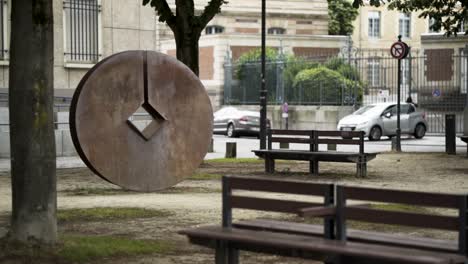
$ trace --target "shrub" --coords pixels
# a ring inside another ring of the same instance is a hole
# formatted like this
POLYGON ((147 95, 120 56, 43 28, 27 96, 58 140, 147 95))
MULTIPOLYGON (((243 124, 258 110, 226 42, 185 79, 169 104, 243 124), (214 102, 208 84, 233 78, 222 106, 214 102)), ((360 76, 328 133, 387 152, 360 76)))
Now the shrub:
POLYGON ((350 91, 354 91, 355 87, 359 89, 359 83, 355 81, 346 78, 338 71, 333 70, 323 66, 321 66, 310 69, 303 70, 296 75, 293 86, 294 86, 295 93, 301 95, 302 100, 306 102, 328 104, 341 104, 343 98, 346 94, 350 94, 350 91))
POLYGON ((303 70, 307 69, 311 69, 319 66, 320 64, 318 62, 305 60, 304 58, 300 57, 296 57, 291 55, 287 57, 283 74, 284 84, 285 90, 292 89, 293 87, 294 80, 297 74, 303 70))
MULTIPOLYGON (((239 84, 242 90, 245 91, 245 96, 248 101, 258 101, 261 82, 261 49, 254 49, 244 54, 238 59, 236 69, 236 76, 239 81, 239 84)), ((266 48, 266 85, 268 92, 269 90, 268 97, 269 101, 275 100, 276 96, 275 91, 277 79, 277 65, 276 60, 278 55, 276 50, 272 48, 266 48)))

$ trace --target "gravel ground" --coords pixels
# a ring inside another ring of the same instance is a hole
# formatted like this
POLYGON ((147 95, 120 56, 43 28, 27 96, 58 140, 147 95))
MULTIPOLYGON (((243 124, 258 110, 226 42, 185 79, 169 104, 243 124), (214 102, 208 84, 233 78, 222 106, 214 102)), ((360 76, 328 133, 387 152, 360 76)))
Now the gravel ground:
MULTIPOLYGON (((119 192, 109 195, 74 195, 69 193, 77 190, 96 189, 118 190, 118 188, 102 180, 86 168, 72 168, 57 170, 58 184, 58 209, 72 208, 109 207, 141 207, 171 211, 171 217, 155 219, 136 219, 121 221, 88 222, 59 225, 60 232, 75 232, 89 234, 109 235, 116 234, 148 239, 157 238, 170 240, 177 244, 177 253, 163 256, 154 255, 135 259, 115 259, 99 263, 213 263, 213 251, 196 246, 190 245, 184 237, 177 234, 179 230, 197 225, 220 223, 221 189, 220 180, 205 180, 201 181, 187 180, 167 191, 156 193, 137 193, 119 192)), ((278 172, 267 177, 275 178, 296 179, 318 182, 329 182, 350 185, 435 192, 462 193, 468 191, 468 159, 460 155, 456 156, 439 153, 385 153, 368 163, 368 178, 355 178, 356 165, 339 163, 321 163, 320 176, 314 177, 307 174, 308 164, 294 162, 276 164, 278 172)), ((198 173, 265 176, 262 163, 207 163, 200 165, 198 173)), ((0 237, 7 229, 9 215, 11 211, 11 184, 9 171, 0 172, 0 217, 0 237)), ((256 254, 242 253, 243 263, 315 263, 313 262, 256 254)), ((235 212, 235 217, 245 219, 259 216, 266 217, 277 217, 275 215, 242 210, 235 212)))

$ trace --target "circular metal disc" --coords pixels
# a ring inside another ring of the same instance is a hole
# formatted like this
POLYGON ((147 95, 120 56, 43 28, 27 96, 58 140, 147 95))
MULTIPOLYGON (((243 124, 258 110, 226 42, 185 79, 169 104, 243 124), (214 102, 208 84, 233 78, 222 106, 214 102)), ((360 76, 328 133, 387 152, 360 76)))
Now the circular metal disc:
POLYGON ((174 185, 192 174, 202 161, 208 150, 212 134, 213 113, 209 98, 201 82, 191 70, 176 59, 160 53, 148 51, 127 51, 109 57, 97 64, 83 77, 73 97, 70 114, 70 128, 73 141, 78 153, 87 166, 98 175, 108 181, 127 189, 139 191, 152 191, 167 188, 174 185), (134 113, 138 111, 150 116, 151 120, 146 122, 134 120, 134 113))

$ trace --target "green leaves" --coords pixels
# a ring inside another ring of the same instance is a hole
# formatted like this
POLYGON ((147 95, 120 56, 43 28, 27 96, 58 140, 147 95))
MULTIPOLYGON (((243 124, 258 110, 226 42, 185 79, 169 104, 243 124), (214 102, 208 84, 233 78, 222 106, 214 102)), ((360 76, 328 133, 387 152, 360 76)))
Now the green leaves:
POLYGON ((352 23, 356 18, 358 14, 357 9, 353 7, 351 3, 346 0, 328 0, 328 7, 330 20, 329 23, 329 35, 347 35, 352 34, 354 28, 352 23))

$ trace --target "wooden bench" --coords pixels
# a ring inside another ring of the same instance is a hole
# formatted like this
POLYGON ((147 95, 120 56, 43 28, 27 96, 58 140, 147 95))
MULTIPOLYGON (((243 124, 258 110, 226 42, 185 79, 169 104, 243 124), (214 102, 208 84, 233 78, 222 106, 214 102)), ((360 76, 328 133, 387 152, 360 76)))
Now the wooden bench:
POLYGON ((357 164, 357 177, 363 177, 367 176, 367 162, 375 158, 377 153, 364 153, 364 132, 346 131, 327 131, 305 130, 273 130, 269 129, 267 132, 268 140, 268 144, 267 149, 256 150, 252 151, 258 156, 265 160, 265 171, 268 173, 273 173, 275 169, 275 159, 294 160, 303 160, 310 161, 310 174, 319 175, 319 161, 334 162, 349 162, 357 164), (354 145, 359 145, 359 152, 319 151, 319 144, 354 145), (296 143, 309 145, 309 150, 272 149, 273 143, 296 143), (359 139, 352 139, 356 137, 359 139))
POLYGON ((180 233, 188 236, 190 242, 215 249, 215 263, 238 263, 239 250, 278 254, 286 256, 305 256, 315 250, 309 251, 309 247, 314 245, 316 241, 327 238, 332 239, 334 223, 330 218, 324 219, 324 225, 314 227, 322 229, 319 237, 313 238, 280 232, 270 232, 262 230, 252 230, 234 227, 232 223, 232 209, 237 208, 293 214, 297 214, 301 208, 332 206, 334 194, 334 186, 330 184, 320 184, 296 181, 283 181, 259 178, 234 177, 223 176, 222 211, 222 226, 208 226, 181 231, 180 233), (250 191, 264 192, 274 194, 305 195, 308 201, 299 201, 295 199, 280 199, 256 195, 250 191), (320 202, 310 199, 318 196, 320 202), (249 191, 248 193, 238 194, 239 191, 249 191))
MULTIPOLYGON (((396 190, 341 186, 336 186, 336 239, 342 241, 352 241, 388 247, 387 253, 393 253, 395 258, 405 257, 415 263, 424 263, 432 258, 444 263, 465 263, 468 250, 467 240, 468 232, 467 212, 468 195, 445 194, 396 190), (385 235, 374 232, 356 234, 347 231, 348 221, 350 220, 380 224, 404 226, 419 228, 451 231, 457 233, 457 243, 450 241, 445 241, 407 236, 385 235), (425 208, 424 212, 411 212, 394 210, 388 210, 395 207, 366 207, 349 205, 350 201, 358 202, 360 201, 408 205, 415 209, 419 207, 425 208), (436 212, 430 209, 439 208, 452 209, 455 214, 436 212), (415 250, 422 255, 402 256, 404 250, 415 250)), ((369 255, 364 260, 353 256, 340 256, 340 263, 377 263, 379 253, 374 256, 369 255)))
POLYGON ((238 263, 239 250, 244 250, 319 260, 330 263, 466 263, 466 239, 467 235, 466 212, 467 195, 457 195, 439 194, 338 186, 336 188, 337 196, 336 206, 332 206, 334 189, 332 185, 270 180, 258 178, 223 177, 223 226, 210 226, 186 230, 181 232, 189 237, 191 242, 216 249, 215 263, 238 263), (458 232, 458 242, 413 237, 347 229, 347 220, 353 220, 449 230, 458 232), (325 219, 323 225, 315 225, 291 222, 259 219, 247 220, 232 223, 232 208, 237 208, 292 213, 305 216, 321 217, 325 219), (368 206, 348 204, 349 200, 362 200, 374 202, 384 202, 448 208, 455 208, 458 212, 457 216, 447 216, 378 210, 368 206), (312 203, 256 197, 233 194, 232 190, 246 190, 292 194, 315 195, 323 198, 323 203, 312 203), (336 218, 336 230, 332 227, 336 218))

